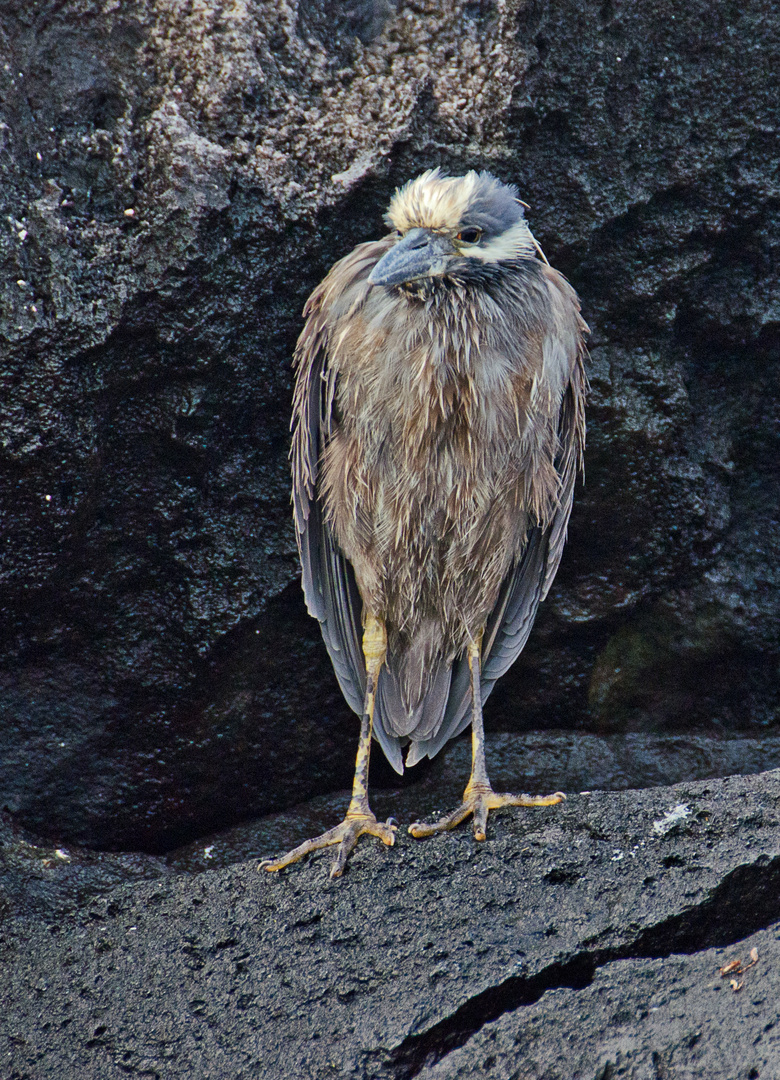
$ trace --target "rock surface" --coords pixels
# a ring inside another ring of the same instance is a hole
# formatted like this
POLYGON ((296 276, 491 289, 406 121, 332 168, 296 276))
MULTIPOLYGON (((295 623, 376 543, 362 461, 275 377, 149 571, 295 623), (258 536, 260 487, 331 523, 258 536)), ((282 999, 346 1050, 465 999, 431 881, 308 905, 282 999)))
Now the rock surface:
POLYGON ((12 1080, 138 1076, 406 1080, 482 1076, 497 1080, 588 1080, 618 1076, 672 1080, 767 1080, 780 1072, 776 1005, 780 981, 780 770, 752 777, 698 782, 647 791, 582 795, 559 807, 493 816, 487 842, 477 846, 467 829, 420 843, 401 833, 394 850, 364 841, 343 880, 328 880, 329 853, 273 877, 253 864, 122 887, 66 918, 6 922, 2 941, 3 1007, 0 1016, 2 1074, 12 1080), (736 957, 747 970, 721 978, 720 969, 736 957))
POLYGON ((485 166, 518 183, 539 241, 578 288, 593 332, 588 480, 577 501, 565 563, 524 657, 495 693, 488 722, 509 732, 542 727, 663 731, 697 724, 747 733, 776 723, 778 643, 778 280, 780 28, 770 0, 669 3, 398 0, 224 2, 43 0, 5 5, 1 13, 0 296, 3 403, 0 413, 0 806, 51 841, 163 851, 214 828, 343 787, 349 780, 356 731, 300 597, 288 505, 287 450, 291 357, 304 298, 330 264, 358 241, 382 233, 381 214, 395 185, 433 163, 454 171, 485 166))
MULTIPOLYGON (((575 794, 584 790, 614 791, 663 786, 682 780, 706 779, 741 773, 749 774, 780 767, 780 738, 716 740, 698 735, 650 735, 642 733, 606 736, 553 731, 521 735, 500 732, 489 738, 486 753, 488 771, 495 790, 546 794, 558 790, 575 794)), ((265 858, 290 850, 309 837, 317 836, 341 820, 349 802, 349 789, 329 794, 201 838, 166 855, 164 864, 175 871, 204 870, 233 864, 252 857, 265 858)), ((466 736, 451 743, 422 773, 416 769, 404 784, 392 773, 392 786, 372 786, 370 803, 379 821, 394 816, 402 828, 417 820, 429 819, 459 804, 469 774, 471 758, 470 739, 466 736)))
POLYGON ((170 871, 166 862, 153 856, 137 853, 103 853, 72 847, 58 847, 21 829, 7 813, 0 816, 0 920, 21 916, 52 919, 70 912, 96 895, 103 894, 126 882, 166 877, 170 871))

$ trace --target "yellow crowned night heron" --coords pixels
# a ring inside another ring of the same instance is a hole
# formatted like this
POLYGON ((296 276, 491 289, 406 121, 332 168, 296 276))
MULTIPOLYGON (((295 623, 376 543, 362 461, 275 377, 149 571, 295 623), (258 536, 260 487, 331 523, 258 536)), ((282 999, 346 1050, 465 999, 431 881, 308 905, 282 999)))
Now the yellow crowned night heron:
POLYGON ((550 806, 565 796, 533 797, 492 792, 485 767, 482 706, 496 681, 518 657, 559 565, 584 445, 584 325, 576 294, 562 276, 548 265, 525 220, 516 189, 485 172, 450 178, 437 169, 426 172, 394 193, 386 219, 392 234, 360 246, 336 264, 307 301, 305 326, 297 345, 292 454, 294 508, 307 606, 319 623, 343 693, 362 721, 352 798, 343 823, 263 866, 274 871, 323 846, 340 845, 331 875, 339 876, 359 836, 365 832, 393 845, 396 824, 377 822, 366 797, 372 732, 396 771, 425 757, 432 757, 471 722, 473 765, 461 806, 434 824, 414 823, 409 830, 415 838, 452 828, 473 813, 475 839, 484 839, 488 812, 501 806, 550 806))

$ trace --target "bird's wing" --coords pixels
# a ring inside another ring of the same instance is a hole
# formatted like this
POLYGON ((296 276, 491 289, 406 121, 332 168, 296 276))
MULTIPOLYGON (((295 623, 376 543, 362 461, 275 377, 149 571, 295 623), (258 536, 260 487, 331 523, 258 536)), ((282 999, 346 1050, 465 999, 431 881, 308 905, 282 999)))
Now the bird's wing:
MULTIPOLYGON (((324 516, 317 490, 320 460, 335 422, 333 411, 338 374, 328 365, 329 334, 337 308, 340 316, 361 306, 370 287, 364 283, 368 273, 388 247, 388 240, 359 245, 350 255, 338 262, 309 298, 304 311, 306 322, 297 344, 294 363, 298 371, 293 403, 291 461, 293 481, 292 495, 296 533, 302 567, 302 584, 308 611, 319 620, 323 638, 345 699, 356 713, 362 713, 366 679, 362 647, 362 604, 352 568, 342 553, 324 516)), ((386 733, 381 723, 375 725, 375 734, 391 764, 400 772, 403 768, 399 741, 386 733)))
MULTIPOLYGON (((487 622, 483 638, 481 682, 482 702, 486 701, 496 682, 513 664, 526 644, 540 603, 546 596, 557 571, 564 547, 577 474, 582 470, 585 434, 584 406, 587 382, 584 366, 586 354, 584 336, 588 328, 580 316, 576 294, 560 274, 545 265, 543 274, 548 283, 552 302, 552 325, 543 343, 542 361, 545 369, 563 371, 566 375, 557 426, 558 447, 554 462, 560 481, 556 508, 549 523, 531 527, 521 554, 503 581, 498 600, 487 622)), ((463 657, 454 664, 449 700, 442 723, 434 737, 412 748, 406 764, 412 764, 427 754, 432 757, 452 738, 465 729, 470 721, 470 680, 467 660, 463 657)))
POLYGON ((482 669, 483 697, 487 696, 495 683, 517 659, 528 638, 538 605, 548 594, 562 557, 573 500, 576 479, 583 466, 585 431, 585 398, 587 383, 584 366, 586 325, 579 315, 579 305, 574 292, 562 276, 545 266, 544 273, 553 295, 553 324, 543 343, 543 361, 545 369, 565 371, 567 376, 558 418, 555 466, 559 479, 559 492, 555 511, 546 527, 535 526, 531 531, 521 557, 504 581, 498 602, 488 622, 483 642, 483 662, 482 669))

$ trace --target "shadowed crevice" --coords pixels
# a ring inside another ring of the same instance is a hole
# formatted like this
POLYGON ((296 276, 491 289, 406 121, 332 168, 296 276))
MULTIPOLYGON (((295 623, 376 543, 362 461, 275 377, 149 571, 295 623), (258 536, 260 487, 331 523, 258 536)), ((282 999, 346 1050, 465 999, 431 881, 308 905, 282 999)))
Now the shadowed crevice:
POLYGON ((478 1031, 504 1014, 536 1003, 547 991, 561 988, 581 990, 590 986, 598 968, 618 960, 641 959, 663 959, 673 954, 691 954, 712 948, 727 947, 768 926, 780 919, 780 857, 760 856, 755 863, 739 866, 729 873, 704 901, 642 932, 632 941, 621 946, 582 952, 568 961, 552 963, 532 976, 513 976, 467 1001, 450 1016, 422 1033, 407 1037, 389 1056, 384 1067, 395 1080, 412 1080, 422 1069, 433 1065, 464 1044, 478 1031))

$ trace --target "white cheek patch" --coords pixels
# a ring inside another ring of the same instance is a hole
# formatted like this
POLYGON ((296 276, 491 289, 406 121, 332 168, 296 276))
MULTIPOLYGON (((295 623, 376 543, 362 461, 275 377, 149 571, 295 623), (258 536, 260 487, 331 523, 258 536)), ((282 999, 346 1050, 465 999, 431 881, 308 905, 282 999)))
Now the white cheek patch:
POLYGON ((536 243, 532 234, 525 221, 521 220, 500 235, 483 244, 466 245, 460 244, 460 253, 466 257, 475 258, 487 263, 503 261, 511 261, 520 257, 533 255, 536 249, 536 243))

